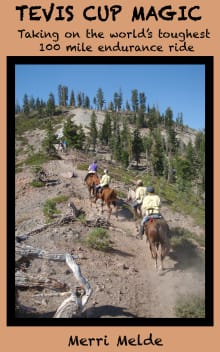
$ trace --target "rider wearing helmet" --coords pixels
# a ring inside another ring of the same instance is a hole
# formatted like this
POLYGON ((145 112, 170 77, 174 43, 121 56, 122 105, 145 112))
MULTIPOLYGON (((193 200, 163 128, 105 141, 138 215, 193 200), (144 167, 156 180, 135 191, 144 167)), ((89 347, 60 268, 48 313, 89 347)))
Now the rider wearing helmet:
POLYGON ((92 163, 92 164, 89 165, 88 172, 91 173, 96 173, 98 169, 97 159, 96 161, 95 159, 92 163))
POLYGON ((156 218, 161 218, 160 211, 159 211, 161 203, 160 197, 153 192, 155 192, 154 187, 150 186, 146 188, 147 195, 144 198, 142 205, 142 209, 145 213, 145 215, 143 219, 142 220, 140 228, 140 232, 139 234, 141 238, 143 238, 144 230, 144 223, 148 221, 151 217, 156 218))
POLYGON ((104 169, 104 173, 102 177, 101 176, 100 184, 96 186, 96 188, 99 192, 100 191, 104 188, 107 187, 109 187, 110 181, 111 183, 111 179, 108 173, 108 170, 106 169, 104 169))
POLYGON ((97 173, 98 167, 97 160, 95 160, 91 163, 93 164, 90 164, 88 168, 88 172, 84 180, 85 183, 87 179, 90 174, 91 174, 97 173))
POLYGON ((146 195, 146 189, 143 185, 143 184, 142 180, 138 180, 136 186, 137 184, 136 193, 135 191, 136 195, 136 198, 132 206, 137 209, 142 203, 144 198, 146 195))

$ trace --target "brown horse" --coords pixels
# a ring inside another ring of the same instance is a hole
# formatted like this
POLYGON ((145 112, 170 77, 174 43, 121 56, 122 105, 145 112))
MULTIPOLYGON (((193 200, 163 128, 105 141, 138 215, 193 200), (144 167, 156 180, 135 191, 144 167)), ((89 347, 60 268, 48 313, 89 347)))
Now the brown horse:
POLYGON ((157 270, 158 268, 158 259, 160 260, 160 264, 159 269, 163 270, 163 261, 166 255, 168 254, 170 246, 169 241, 169 229, 168 225, 164 219, 153 219, 153 218, 146 222, 144 226, 145 234, 147 238, 149 241, 149 245, 151 253, 153 259, 155 259, 155 266, 157 270))
POLYGON ((95 196, 96 192, 96 184, 97 186, 100 182, 100 180, 96 173, 90 173, 92 174, 88 174, 85 182, 86 182, 88 188, 89 194, 90 197, 95 196))
POLYGON ((116 218, 118 218, 117 199, 117 195, 116 191, 108 187, 104 187, 101 192, 96 192, 96 193, 94 201, 95 204, 98 199, 101 199, 101 210, 103 214, 103 209, 104 203, 107 205, 109 214, 108 216, 108 220, 109 220, 112 212, 112 208, 111 206, 112 204, 115 208, 116 212, 116 218))

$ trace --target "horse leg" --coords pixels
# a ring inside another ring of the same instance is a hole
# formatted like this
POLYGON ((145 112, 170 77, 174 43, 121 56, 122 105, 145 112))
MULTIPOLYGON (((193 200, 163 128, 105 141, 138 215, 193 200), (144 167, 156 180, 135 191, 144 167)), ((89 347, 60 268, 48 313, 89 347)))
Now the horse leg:
POLYGON ((90 200, 92 197, 92 186, 88 186, 89 196, 90 200))
POLYGON ((160 269, 162 270, 164 269, 163 262, 166 255, 168 251, 168 247, 164 244, 161 244, 160 247, 160 256, 161 264, 160 269))
POLYGON ((118 208, 116 203, 115 207, 115 211, 116 217, 118 220, 118 208))
POLYGON ((139 212, 140 218, 144 217, 142 215, 141 205, 139 208, 139 212))
POLYGON ((160 265, 159 270, 163 271, 164 270, 163 261, 164 258, 161 256, 160 259, 160 265))
POLYGON ((158 260, 157 249, 155 243, 150 242, 150 249, 152 257, 155 261, 155 267, 157 271, 157 258, 158 260))
POLYGON ((134 220, 137 221, 138 217, 137 209, 135 208, 134 207, 133 217, 134 215, 134 220))
POLYGON ((95 196, 95 188, 94 183, 91 187, 92 195, 93 196, 95 196))
POLYGON ((118 208, 117 203, 114 199, 112 202, 113 207, 114 205, 115 211, 115 215, 118 220, 118 208))
POLYGON ((103 209, 104 207, 104 202, 105 201, 101 200, 101 213, 105 212, 104 211, 103 209))
POLYGON ((163 270, 163 260, 164 258, 163 253, 163 249, 161 243, 157 243, 159 244, 156 244, 157 257, 160 261, 160 264, 158 270, 160 270, 158 271, 163 270))
POLYGON ((108 220, 109 221, 112 211, 112 209, 109 201, 107 204, 107 206, 109 211, 108 220))
POLYGON ((136 218, 141 218, 142 217, 141 208, 139 204, 136 209, 136 218))
POLYGON ((97 202, 98 198, 99 197, 95 196, 94 202, 96 206, 96 210, 98 210, 98 206, 97 202))

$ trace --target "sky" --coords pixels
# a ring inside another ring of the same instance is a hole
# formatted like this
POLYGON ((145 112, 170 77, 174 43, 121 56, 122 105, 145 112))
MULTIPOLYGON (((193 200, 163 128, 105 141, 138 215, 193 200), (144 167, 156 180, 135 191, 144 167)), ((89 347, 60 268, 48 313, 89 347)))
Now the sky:
POLYGON ((205 128, 205 65, 199 64, 183 64, 173 65, 131 64, 126 65, 110 64, 81 64, 55 64, 48 65, 40 64, 17 64, 15 67, 15 93, 16 101, 21 107, 23 103, 23 98, 26 93, 30 97, 39 98, 47 102, 50 92, 54 95, 56 104, 58 104, 58 85, 68 86, 69 96, 72 89, 76 98, 78 93, 82 92, 89 97, 91 106, 98 89, 101 88, 104 94, 104 99, 108 103, 113 100, 114 93, 121 90, 123 99, 123 105, 125 106, 127 100, 131 106, 131 94, 132 90, 137 89, 139 94, 144 92, 146 97, 146 104, 151 107, 155 106, 162 115, 169 106, 173 112, 173 118, 175 121, 179 113, 182 113, 183 119, 183 124, 195 129, 202 130, 205 128))

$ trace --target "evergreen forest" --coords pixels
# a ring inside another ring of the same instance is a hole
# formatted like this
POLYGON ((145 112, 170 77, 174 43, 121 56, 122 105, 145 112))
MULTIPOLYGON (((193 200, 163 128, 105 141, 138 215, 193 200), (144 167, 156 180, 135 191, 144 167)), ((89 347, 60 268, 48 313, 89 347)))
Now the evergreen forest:
POLYGON ((139 92, 138 89, 132 89, 130 101, 123 101, 123 92, 120 90, 114 93, 111 101, 106 102, 104 91, 100 88, 96 91, 92 102, 87 95, 82 92, 77 93, 60 84, 57 88, 58 102, 55 101, 54 93, 49 93, 47 102, 39 98, 30 97, 25 93, 22 105, 15 103, 15 122, 16 138, 21 139, 24 132, 37 128, 45 129, 46 136, 42 144, 42 153, 49 157, 53 157, 56 153, 54 146, 59 140, 66 141, 69 148, 96 155, 99 150, 104 150, 111 155, 111 161, 118 164, 124 171, 134 170, 141 175, 147 175, 147 181, 160 184, 160 189, 169 186, 169 192, 176 193, 183 202, 193 197, 194 206, 204 206, 205 192, 205 131, 194 130, 184 124, 182 112, 174 117, 172 107, 168 107, 164 113, 160 112, 156 106, 148 106, 145 92, 139 92), (86 109, 90 115, 89 125, 76 124, 74 120, 74 112, 76 108, 86 109), (62 136, 57 135, 58 126, 63 126, 62 136), (99 118, 102 111, 102 119, 99 118))

